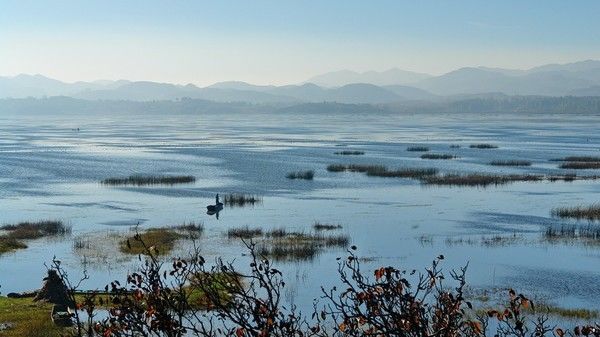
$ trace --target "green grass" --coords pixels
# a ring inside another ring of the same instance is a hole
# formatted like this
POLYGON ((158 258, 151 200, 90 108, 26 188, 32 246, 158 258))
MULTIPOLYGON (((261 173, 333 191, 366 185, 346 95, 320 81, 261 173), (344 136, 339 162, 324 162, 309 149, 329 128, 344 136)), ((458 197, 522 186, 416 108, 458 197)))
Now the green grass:
POLYGON ((559 168, 566 169, 600 169, 600 162, 566 162, 559 165, 559 168))
POLYGON ((410 146, 412 147, 408 147, 406 150, 410 152, 426 152, 430 150, 429 147, 421 146, 410 146))
POLYGON ((364 155, 365 153, 364 151, 352 150, 347 150, 343 151, 336 152, 333 154, 340 155, 364 155))
POLYGON ((489 163, 490 165, 495 166, 530 166, 533 164, 529 161, 525 160, 494 160, 489 163))
POLYGON ((151 185, 172 185, 176 184, 193 183, 197 179, 193 176, 167 176, 161 175, 157 176, 151 175, 146 176, 142 175, 132 175, 128 177, 118 178, 108 178, 101 181, 102 184, 107 185, 113 186, 128 185, 140 186, 151 185))
POLYGON ((309 170, 305 171, 301 171, 291 172, 286 175, 286 178, 294 180, 297 179, 309 180, 313 180, 314 176, 314 171, 312 170, 309 170))
POLYGON ((553 216, 561 218, 572 218, 580 220, 584 219, 591 220, 600 220, 600 204, 596 204, 594 205, 586 206, 564 207, 554 208, 551 213, 553 216))
POLYGON ((473 144, 469 145, 470 148, 479 149, 494 149, 498 148, 498 146, 493 144, 485 143, 481 143, 477 144, 473 144))
POLYGON ((441 160, 445 160, 457 158, 455 155, 449 154, 441 154, 427 153, 429 154, 424 154, 419 157, 422 159, 426 159, 441 160))
POLYGON ((0 323, 9 323, 14 326, 7 330, 0 332, 0 337, 58 337, 67 332, 67 330, 56 326, 52 323, 50 316, 52 308, 52 304, 44 303, 34 303, 31 298, 9 298, 0 296, 0 323))
POLYGON ((119 245, 120 251, 126 254, 132 254, 136 255, 140 254, 165 255, 171 252, 177 241, 185 237, 185 235, 174 229, 168 228, 151 228, 137 234, 129 237, 121 241, 119 245))
POLYGON ((557 316, 570 319, 580 319, 585 321, 589 321, 600 318, 600 312, 596 310, 582 309, 581 308, 577 309, 563 308, 555 306, 549 305, 537 305, 537 312, 544 312, 550 315, 557 316))

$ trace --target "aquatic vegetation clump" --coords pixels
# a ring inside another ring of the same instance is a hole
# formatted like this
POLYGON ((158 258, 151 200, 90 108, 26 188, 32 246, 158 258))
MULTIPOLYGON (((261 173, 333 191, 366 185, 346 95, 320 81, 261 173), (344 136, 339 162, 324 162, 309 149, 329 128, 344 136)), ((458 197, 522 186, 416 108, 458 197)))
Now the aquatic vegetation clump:
POLYGON ((489 163, 490 165, 495 166, 530 166, 532 165, 531 161, 523 160, 494 160, 489 163))
POLYGON ((278 230, 277 234, 270 233, 266 237, 266 239, 259 242, 259 254, 277 261, 302 261, 311 260, 327 248, 347 248, 350 242, 350 238, 345 235, 330 235, 316 234, 297 232, 289 232, 278 230))
POLYGON ((313 224, 313 228, 317 231, 324 231, 340 229, 342 228, 342 225, 338 224, 336 224, 322 223, 317 221, 313 224))
POLYGON ((262 203, 262 198, 258 196, 254 195, 238 193, 231 194, 226 194, 222 202, 226 205, 232 207, 243 207, 247 205, 253 205, 262 203))
POLYGON ((498 146, 493 144, 485 143, 481 143, 477 144, 473 144, 469 145, 470 148, 479 149, 494 149, 498 148, 498 146))
POLYGON ((600 157, 594 156, 570 156, 566 157, 557 159, 551 159, 551 161, 558 161, 577 162, 600 162, 600 157))
POLYGON ((196 181, 196 177, 187 175, 177 176, 168 176, 162 175, 156 176, 150 175, 146 176, 142 175, 132 175, 128 177, 118 178, 108 178, 101 181, 101 184, 106 185, 112 186, 129 185, 139 186, 152 185, 172 185, 179 184, 192 183, 196 181))
POLYGON ((425 184, 432 185, 463 186, 479 186, 484 187, 492 185, 501 185, 513 182, 524 181, 540 181, 544 179, 544 176, 526 174, 520 175, 502 175, 484 174, 473 173, 469 174, 450 174, 422 177, 421 182, 425 184))
POLYGON ((251 239, 257 237, 259 237, 263 235, 263 230, 260 228, 251 228, 247 226, 244 227, 234 228, 227 229, 227 237, 230 239, 234 238, 243 239, 251 239))
POLYGON ((411 178, 416 179, 423 177, 436 175, 439 171, 435 168, 401 168, 394 170, 389 170, 385 169, 383 170, 379 169, 375 169, 367 171, 366 174, 369 176, 384 177, 407 178, 411 178))
POLYGON ((9 237, 21 240, 29 240, 49 236, 65 235, 71 233, 71 227, 64 225, 62 221, 50 220, 41 220, 43 221, 31 222, 21 222, 17 224, 12 224, 1 226, 0 229, 7 232, 9 237))
POLYGON ((600 227, 596 226, 561 226, 560 228, 552 226, 547 228, 543 235, 543 239, 550 242, 557 242, 555 241, 563 242, 580 243, 590 245, 600 245, 600 227))
POLYGON ((20 249, 24 249, 28 247, 27 244, 22 240, 33 240, 45 237, 66 235, 71 233, 71 227, 64 225, 61 221, 49 220, 41 220, 43 221, 31 222, 21 222, 17 224, 11 224, 0 226, 0 254, 20 249))
POLYGON ((581 169, 600 169, 600 161, 596 162, 574 162, 568 161, 570 162, 566 162, 559 165, 559 168, 566 169, 576 169, 574 170, 581 169))
POLYGON ((313 180, 314 176, 314 171, 312 170, 308 170, 304 171, 301 171, 291 172, 286 175, 286 178, 294 180, 297 179, 309 180, 313 180))
POLYGON ((600 204, 596 204, 594 205, 586 206, 564 207, 554 208, 551 213, 553 216, 561 218, 572 218, 580 220, 584 219, 593 221, 600 220, 600 204))
POLYGON ((437 174, 438 170, 434 168, 400 168, 395 170, 391 170, 382 165, 374 165, 352 164, 347 165, 339 164, 332 164, 327 167, 328 172, 356 172, 365 173, 369 176, 380 177, 414 178, 416 178, 437 174))
POLYGON ((347 150, 343 151, 336 152, 333 154, 340 155, 364 155, 365 153, 364 151, 354 150, 347 150))
POLYGON ((427 153, 429 154, 424 154, 419 157, 422 159, 426 159, 441 160, 445 160, 457 158, 455 155, 449 154, 441 154, 427 153))
POLYGON ((410 146, 412 147, 408 147, 406 150, 410 152, 428 152, 430 150, 429 147, 423 146, 410 146))

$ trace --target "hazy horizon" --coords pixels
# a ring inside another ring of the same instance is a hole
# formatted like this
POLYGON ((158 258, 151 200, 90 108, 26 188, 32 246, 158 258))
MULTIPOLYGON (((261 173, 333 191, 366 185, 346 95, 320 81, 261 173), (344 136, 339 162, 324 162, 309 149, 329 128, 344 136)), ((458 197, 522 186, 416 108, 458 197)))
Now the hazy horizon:
POLYGON ((594 15, 600 8, 600 3, 589 1, 573 3, 549 1, 485 3, 462 1, 452 3, 395 1, 368 3, 350 1, 316 2, 265 1, 257 3, 181 2, 174 3, 97 1, 89 2, 66 1, 59 3, 15 2, 4 3, 0 16, 0 74, 11 77, 21 73, 39 74, 66 82, 123 79, 184 84, 191 83, 202 86, 225 81, 242 81, 250 83, 279 85, 300 83, 315 75, 347 69, 359 72, 382 71, 392 68, 438 75, 463 67, 496 67, 514 69, 525 69, 548 63, 566 63, 590 59, 600 59, 600 37, 595 33, 600 27, 594 15))

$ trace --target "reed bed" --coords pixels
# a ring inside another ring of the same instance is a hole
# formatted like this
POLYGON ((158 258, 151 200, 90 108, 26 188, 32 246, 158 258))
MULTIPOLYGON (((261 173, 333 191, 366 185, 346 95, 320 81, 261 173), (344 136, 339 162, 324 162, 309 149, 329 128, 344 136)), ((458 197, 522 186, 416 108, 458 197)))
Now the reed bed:
POLYGON ((577 162, 600 162, 600 157, 596 156, 570 156, 566 157, 557 159, 551 159, 551 161, 558 161, 577 162))
POLYGON ((480 143, 478 144, 473 144, 469 145, 470 148, 477 149, 497 149, 498 147, 497 145, 486 143, 480 143))
POLYGON ((154 185, 172 185, 179 184, 192 183, 197 179, 193 176, 184 175, 182 176, 167 176, 161 175, 157 176, 151 175, 147 176, 141 175, 132 175, 128 177, 116 178, 108 178, 101 181, 101 184, 106 185, 112 186, 131 185, 137 186, 154 185))
POLYGON ((543 235, 543 239, 550 241, 564 240, 569 241, 580 241, 587 244, 600 244, 600 227, 596 226, 576 227, 578 226, 562 226, 559 228, 555 227, 551 227, 547 228, 543 235))
POLYGON ((333 224, 323 223, 316 221, 313 225, 313 229, 314 229, 317 231, 326 231, 340 229, 343 227, 339 224, 333 224))
POLYGON ((424 154, 419 157, 422 159, 442 160, 445 160, 457 158, 455 155, 449 154, 441 154, 427 153, 429 154, 424 154))
POLYGON ((559 165, 559 168, 566 169, 577 169, 575 170, 582 169, 600 169, 600 161, 598 162, 566 162, 559 165))
POLYGON ((429 147, 423 146, 410 146, 412 147, 408 147, 406 150, 410 152, 427 152, 431 149, 429 147))
POLYGON ((263 230, 260 228, 251 228, 247 226, 243 227, 235 228, 232 228, 228 229, 227 233, 227 237, 230 239, 236 238, 239 239, 250 239, 258 237, 261 237, 263 234, 263 230))
POLYGON ((531 161, 523 160, 494 160, 489 163, 490 165, 495 166, 518 166, 523 167, 532 165, 531 161))
POLYGON ((301 171, 291 172, 286 175, 286 178, 294 180, 297 179, 309 180, 313 180, 314 176, 314 171, 312 170, 308 170, 304 171, 301 171))
POLYGON ((436 175, 438 172, 438 170, 434 168, 402 168, 395 170, 370 170, 365 173, 369 176, 384 177, 407 178, 419 179, 419 178, 436 175))
POLYGON ((344 150, 346 151, 342 151, 334 152, 334 154, 339 155, 364 155, 365 153, 364 151, 354 150, 344 150))
POLYGON ((600 204, 593 204, 595 205, 586 206, 564 207, 555 208, 550 212, 553 216, 561 218, 573 218, 578 220, 582 220, 584 219, 592 221, 600 220, 600 204))
POLYGON ((432 185, 463 186, 479 186, 484 187, 492 185, 501 185, 513 182, 524 181, 540 181, 544 179, 544 176, 526 174, 518 175, 502 175, 486 174, 473 173, 461 175, 457 174, 452 174, 429 176, 422 177, 421 182, 425 184, 432 185))
POLYGON ((12 224, 1 226, 0 230, 6 231, 8 237, 19 240, 29 240, 49 236, 65 235, 71 233, 71 227, 64 225, 61 221, 51 220, 41 220, 43 221, 31 222, 21 222, 17 224, 12 224))

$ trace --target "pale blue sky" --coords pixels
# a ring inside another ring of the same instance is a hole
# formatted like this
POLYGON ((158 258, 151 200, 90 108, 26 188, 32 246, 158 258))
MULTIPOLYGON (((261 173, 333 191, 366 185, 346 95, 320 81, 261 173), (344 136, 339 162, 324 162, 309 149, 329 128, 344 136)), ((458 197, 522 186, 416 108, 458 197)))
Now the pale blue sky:
POLYGON ((20 73, 39 73, 66 81, 124 78, 204 85, 226 80, 241 80, 259 84, 277 84, 296 83, 323 72, 345 69, 360 71, 394 68, 438 74, 465 66, 484 66, 524 68, 546 63, 561 63, 586 59, 600 59, 600 1, 532 0, 457 0, 419 1, 284 0, 142 1, 60 1, 0 0, 0 75, 14 75, 20 73))

